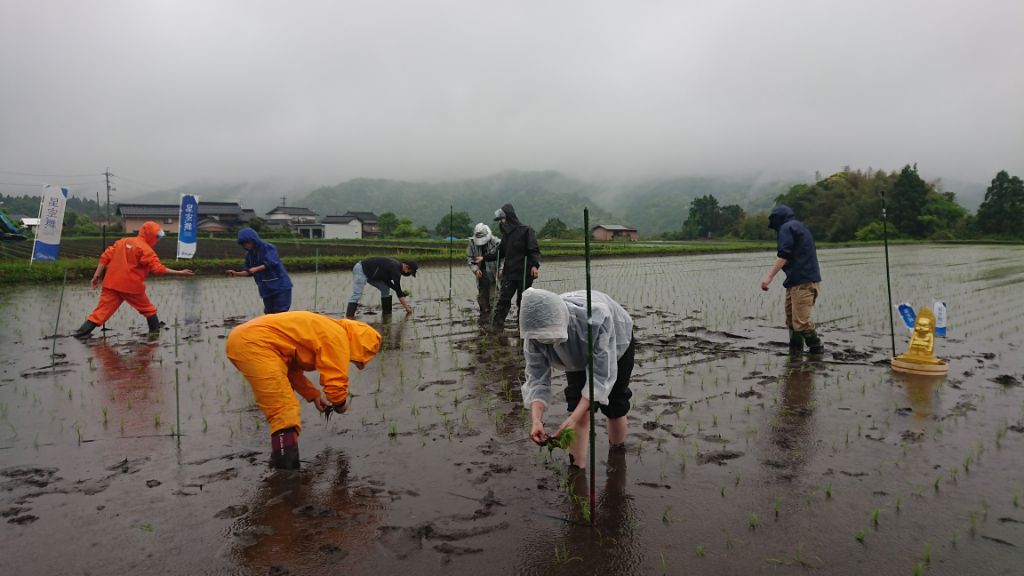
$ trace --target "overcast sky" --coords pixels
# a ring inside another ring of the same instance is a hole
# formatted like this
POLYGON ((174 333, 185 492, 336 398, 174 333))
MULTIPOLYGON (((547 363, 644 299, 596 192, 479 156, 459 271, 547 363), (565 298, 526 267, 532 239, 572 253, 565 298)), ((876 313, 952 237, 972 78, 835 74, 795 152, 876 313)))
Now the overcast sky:
POLYGON ((0 0, 0 182, 15 183, 51 179, 30 174, 94 174, 106 167, 147 187, 214 179, 224 181, 282 177, 328 185, 357 176, 427 179, 478 176, 508 169, 556 169, 587 180, 774 170, 833 171, 845 166, 894 169, 913 161, 928 175, 986 182, 1001 168, 1024 177, 1024 3, 1020 1, 612 1, 288 1, 0 0))

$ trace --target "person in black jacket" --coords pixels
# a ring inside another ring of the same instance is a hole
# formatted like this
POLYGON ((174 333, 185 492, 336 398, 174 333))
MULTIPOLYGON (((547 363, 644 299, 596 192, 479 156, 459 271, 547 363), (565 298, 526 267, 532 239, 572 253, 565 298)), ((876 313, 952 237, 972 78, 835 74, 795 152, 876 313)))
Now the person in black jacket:
POLYGON ((392 310, 392 298, 389 291, 393 290, 397 293, 400 302, 408 314, 413 313, 413 309, 408 302, 406 293, 401 289, 401 276, 411 276, 415 277, 418 266, 414 261, 399 261, 395 259, 384 257, 374 257, 365 259, 356 264, 353 269, 353 290, 346 311, 346 317, 351 319, 355 318, 355 314, 364 288, 367 283, 371 284, 381 292, 382 315, 390 315, 392 310))
POLYGON ((498 276, 501 283, 501 290, 495 309, 492 327, 496 330, 502 329, 511 306, 511 300, 515 295, 517 308, 521 302, 522 293, 532 285, 534 279, 539 278, 540 251, 535 232, 531 227, 520 222, 511 204, 506 204, 495 212, 495 221, 499 222, 502 235, 499 251, 499 261, 498 276))
POLYGON ((815 244, 810 230, 797 219, 792 209, 780 204, 769 213, 769 227, 777 232, 777 258, 768 274, 761 280, 761 289, 767 291, 776 274, 782 269, 786 277, 783 285, 786 289, 785 305, 786 323, 790 337, 790 352, 796 354, 802 352, 805 341, 811 354, 820 355, 825 350, 810 315, 818 295, 821 278, 815 244))

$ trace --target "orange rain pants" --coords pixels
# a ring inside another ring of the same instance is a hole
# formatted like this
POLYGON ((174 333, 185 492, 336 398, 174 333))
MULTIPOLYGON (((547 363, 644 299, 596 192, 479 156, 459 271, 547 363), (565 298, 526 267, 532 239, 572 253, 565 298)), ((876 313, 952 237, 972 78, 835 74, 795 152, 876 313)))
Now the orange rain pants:
POLYGON ((272 433, 289 428, 301 431, 301 409, 294 392, 311 402, 320 396, 320 391, 303 373, 314 370, 320 372, 320 383, 329 402, 336 405, 344 402, 348 396, 348 365, 350 361, 365 363, 370 361, 380 349, 380 335, 367 324, 345 319, 337 320, 307 311, 292 311, 258 317, 234 328, 229 335, 226 344, 227 356, 250 383, 256 401, 266 417, 272 433))
POLYGON ((147 318, 157 314, 157 308, 151 302, 145 292, 135 293, 126 293, 104 287, 101 291, 100 299, 96 307, 88 316, 88 320, 97 326, 102 325, 116 312, 123 302, 127 302, 142 315, 147 318))

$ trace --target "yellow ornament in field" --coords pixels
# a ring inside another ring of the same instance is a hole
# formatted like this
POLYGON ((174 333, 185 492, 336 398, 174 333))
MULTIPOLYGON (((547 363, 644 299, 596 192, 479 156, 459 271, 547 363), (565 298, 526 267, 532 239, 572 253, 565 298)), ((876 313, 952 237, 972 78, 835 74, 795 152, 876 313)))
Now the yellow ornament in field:
POLYGON ((917 314, 914 329, 909 344, 907 352, 892 359, 891 366, 896 371, 915 374, 936 375, 946 374, 948 370, 948 363, 936 357, 934 353, 935 333, 936 322, 934 312, 928 307, 923 307, 917 314))

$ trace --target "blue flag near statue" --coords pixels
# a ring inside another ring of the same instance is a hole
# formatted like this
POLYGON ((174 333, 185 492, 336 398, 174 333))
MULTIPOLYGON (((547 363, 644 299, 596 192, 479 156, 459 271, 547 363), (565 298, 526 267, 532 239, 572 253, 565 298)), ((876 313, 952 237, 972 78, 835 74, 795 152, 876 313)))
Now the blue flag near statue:
POLYGON ((55 261, 58 257, 65 209, 69 192, 68 188, 48 185, 43 190, 39 214, 39 225, 36 231, 32 254, 31 261, 55 261))
POLYGON ((177 258, 181 258, 190 259, 195 255, 197 243, 197 231, 198 201, 196 196, 192 195, 182 195, 181 199, 179 219, 179 228, 177 248, 177 258))

